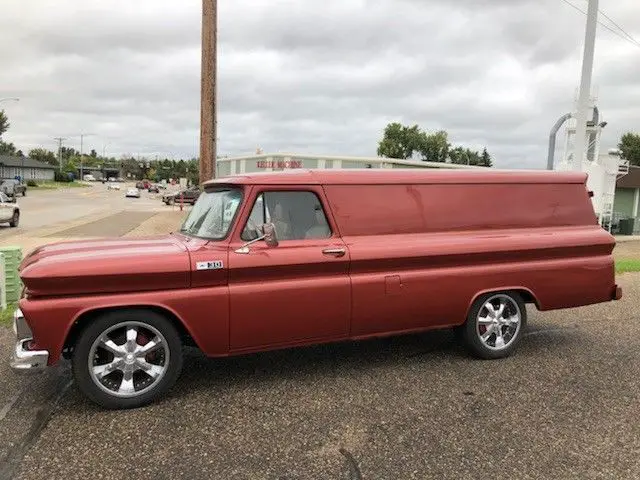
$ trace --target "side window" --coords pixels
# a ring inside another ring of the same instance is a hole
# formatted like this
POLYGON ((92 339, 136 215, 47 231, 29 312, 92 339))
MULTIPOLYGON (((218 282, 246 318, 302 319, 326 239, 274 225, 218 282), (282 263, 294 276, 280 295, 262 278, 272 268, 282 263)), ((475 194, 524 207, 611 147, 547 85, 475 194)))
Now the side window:
POLYGON ((244 229, 241 238, 246 241, 254 239, 261 235, 260 227, 264 224, 270 222, 274 224, 278 240, 294 240, 328 238, 332 233, 320 201, 315 193, 306 191, 288 191, 286 192, 264 192, 258 196, 244 229))

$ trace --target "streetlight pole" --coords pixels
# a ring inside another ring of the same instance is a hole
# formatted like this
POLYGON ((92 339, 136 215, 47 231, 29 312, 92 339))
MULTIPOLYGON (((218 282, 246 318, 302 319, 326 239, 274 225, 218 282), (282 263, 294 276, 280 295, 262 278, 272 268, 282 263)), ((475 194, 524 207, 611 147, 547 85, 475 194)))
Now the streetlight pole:
POLYGON ((576 119, 577 123, 576 127, 574 155, 572 169, 576 171, 581 171, 585 152, 587 120, 590 98, 596 33, 598 9, 598 0, 589 0, 585 33, 585 39, 581 77, 576 119))

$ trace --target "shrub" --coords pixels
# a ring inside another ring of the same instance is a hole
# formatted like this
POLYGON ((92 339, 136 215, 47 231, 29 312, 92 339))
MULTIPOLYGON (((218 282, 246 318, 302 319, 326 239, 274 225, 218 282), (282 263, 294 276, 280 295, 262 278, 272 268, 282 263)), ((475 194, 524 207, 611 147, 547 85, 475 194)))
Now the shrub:
POLYGON ((36 181, 34 180, 27 180, 26 185, 29 187, 37 187, 38 185, 36 181))

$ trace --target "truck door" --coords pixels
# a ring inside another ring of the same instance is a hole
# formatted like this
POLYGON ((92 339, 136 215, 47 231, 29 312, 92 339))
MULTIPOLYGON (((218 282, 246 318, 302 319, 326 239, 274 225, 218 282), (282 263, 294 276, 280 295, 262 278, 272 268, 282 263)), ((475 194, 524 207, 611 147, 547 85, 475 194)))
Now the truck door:
POLYGON ((350 257, 347 247, 338 235, 321 187, 317 186, 299 187, 284 186, 280 187, 255 187, 249 199, 251 206, 238 224, 230 245, 229 258, 230 318, 230 350, 249 350, 266 346, 291 345, 323 340, 346 338, 349 332, 351 301, 350 281, 348 273, 350 257), (266 222, 274 223, 279 242, 278 246, 270 247, 263 241, 258 241, 241 250, 245 243, 261 235, 260 226, 266 222))

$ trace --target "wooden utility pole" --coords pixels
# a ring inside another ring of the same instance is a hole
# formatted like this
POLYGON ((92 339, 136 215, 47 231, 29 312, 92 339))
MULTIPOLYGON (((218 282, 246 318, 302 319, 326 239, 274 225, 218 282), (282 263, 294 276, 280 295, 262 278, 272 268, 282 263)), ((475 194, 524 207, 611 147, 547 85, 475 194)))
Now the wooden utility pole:
POLYGON ((217 0, 203 0, 202 19, 202 49, 201 72, 201 109, 200 142, 199 177, 200 183, 215 178, 217 150, 216 140, 217 136, 217 109, 216 88, 217 66, 217 0))

